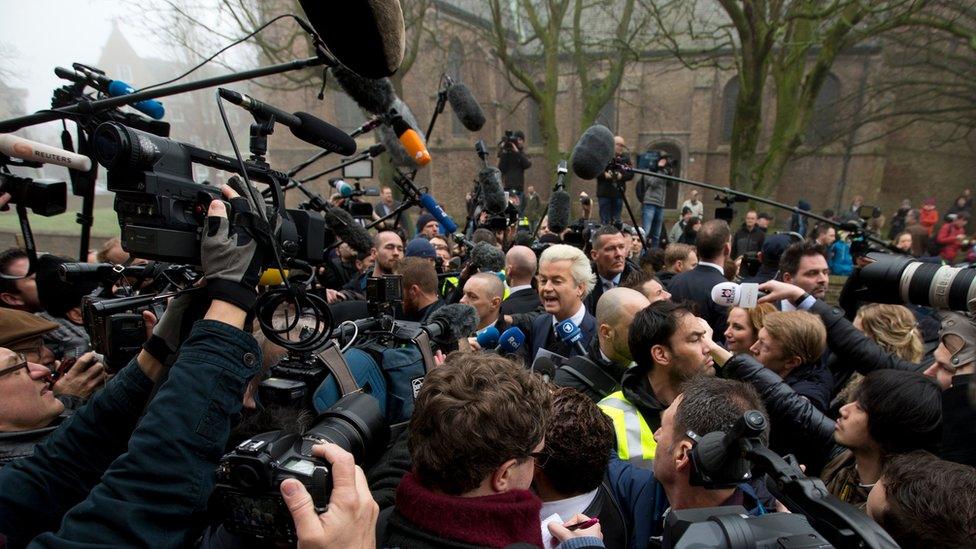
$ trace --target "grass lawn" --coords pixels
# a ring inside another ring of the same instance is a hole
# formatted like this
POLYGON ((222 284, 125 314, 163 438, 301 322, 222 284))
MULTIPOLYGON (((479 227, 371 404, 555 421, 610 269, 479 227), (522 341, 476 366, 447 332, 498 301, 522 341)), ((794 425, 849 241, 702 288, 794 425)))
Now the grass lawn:
MULTIPOLYGON (((76 221, 76 215, 80 210, 80 206, 76 206, 73 210, 70 205, 65 213, 50 217, 43 217, 29 212, 29 219, 33 233, 39 234, 80 234, 81 227, 76 221)), ((118 217, 114 210, 110 207, 98 207, 94 209, 94 223, 92 229, 92 236, 106 237, 117 236, 119 232, 118 217)), ((15 212, 12 210, 0 216, 0 231, 20 232, 19 220, 15 212)))

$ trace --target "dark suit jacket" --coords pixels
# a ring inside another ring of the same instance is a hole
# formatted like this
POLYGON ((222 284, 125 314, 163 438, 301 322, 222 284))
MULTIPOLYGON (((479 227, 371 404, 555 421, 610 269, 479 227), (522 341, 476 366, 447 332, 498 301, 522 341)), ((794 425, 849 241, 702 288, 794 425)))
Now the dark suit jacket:
MULTIPOLYGON (((579 355, 574 346, 570 346, 557 339, 553 327, 553 315, 545 313, 538 316, 532 323, 532 328, 526 337, 523 347, 526 351, 527 365, 531 365, 541 347, 568 358, 579 355)), ((585 349, 589 347, 590 343, 596 332, 596 319, 587 311, 580 325, 582 336, 581 341, 585 349)))
MULTIPOLYGON (((587 311, 595 314, 598 302, 604 291, 602 284, 602 280, 597 276, 595 286, 585 300, 587 311)), ((627 261, 624 270, 621 274, 620 281, 621 285, 631 273, 640 268, 627 261)), ((594 273, 598 272, 595 264, 590 264, 594 273)))
POLYGON ((711 298, 711 290, 716 284, 727 282, 726 278, 713 267, 702 265, 698 265, 695 269, 674 275, 668 286, 668 290, 672 295, 672 301, 676 302, 689 301, 695 303, 698 309, 698 315, 706 320, 714 331, 713 340, 720 343, 724 342, 724 332, 727 327, 728 308, 716 304, 711 298))
POLYGON ((528 288, 512 293, 501 303, 500 310, 500 315, 509 315, 527 313, 534 311, 543 311, 542 303, 537 291, 533 288, 528 288))

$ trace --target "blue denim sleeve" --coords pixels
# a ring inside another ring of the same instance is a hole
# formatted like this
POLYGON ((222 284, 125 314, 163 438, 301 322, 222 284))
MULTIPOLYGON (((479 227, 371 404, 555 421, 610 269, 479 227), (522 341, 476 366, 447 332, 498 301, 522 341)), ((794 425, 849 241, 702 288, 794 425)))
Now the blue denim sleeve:
POLYGON ((587 536, 585 537, 577 537, 568 539, 557 546, 557 549, 601 549, 605 547, 602 539, 594 536, 587 536))
POLYGON ((149 399, 154 384, 133 360, 84 406, 69 418, 44 441, 35 447, 33 457, 16 460, 0 470, 0 533, 6 536, 11 547, 21 547, 42 532, 56 530, 66 512, 86 497, 99 480, 107 467, 126 450, 127 443, 149 399))
POLYGON ((169 374, 129 442, 128 451, 111 464, 101 482, 84 501, 69 511, 57 533, 43 534, 34 540, 34 547, 114 547, 131 546, 160 548, 189 546, 202 527, 206 505, 214 484, 214 473, 229 434, 232 416, 240 410, 245 386, 261 367, 261 352, 253 336, 223 323, 203 319, 196 323, 169 374))

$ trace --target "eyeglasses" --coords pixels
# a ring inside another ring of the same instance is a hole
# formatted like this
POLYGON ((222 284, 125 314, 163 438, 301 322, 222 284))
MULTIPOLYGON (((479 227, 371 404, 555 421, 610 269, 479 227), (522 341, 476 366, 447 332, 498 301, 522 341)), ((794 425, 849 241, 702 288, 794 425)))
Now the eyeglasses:
POLYGON ((29 371, 28 363, 26 359, 23 354, 18 354, 18 363, 8 367, 0 369, 0 377, 6 376, 8 374, 16 372, 22 368, 29 371))

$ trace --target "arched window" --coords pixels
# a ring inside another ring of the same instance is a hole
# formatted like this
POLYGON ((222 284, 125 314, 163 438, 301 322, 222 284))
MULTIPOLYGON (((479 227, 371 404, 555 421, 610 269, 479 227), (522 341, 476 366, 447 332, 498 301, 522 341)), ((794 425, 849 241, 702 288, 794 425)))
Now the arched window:
MULTIPOLYGON (((460 40, 454 36, 449 45, 446 74, 451 78, 457 82, 462 81, 462 67, 464 59, 464 49, 460 40)), ((466 129, 456 116, 452 116, 452 134, 456 136, 461 136, 466 134, 466 129)))
POLYGON ((809 121, 806 133, 806 141, 813 146, 819 146, 825 144, 834 137, 836 126, 837 103, 840 97, 840 85, 839 80, 834 74, 828 74, 825 78, 814 103, 813 112, 809 121))
POLYGON ((526 142, 529 144, 540 144, 542 140, 541 129, 540 110, 538 105, 535 100, 528 98, 526 101, 526 142))
POLYGON ((724 88, 722 100, 721 141, 726 143, 731 141, 736 104, 740 88, 739 77, 735 76, 727 82, 724 88))

